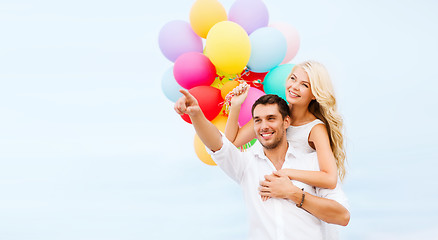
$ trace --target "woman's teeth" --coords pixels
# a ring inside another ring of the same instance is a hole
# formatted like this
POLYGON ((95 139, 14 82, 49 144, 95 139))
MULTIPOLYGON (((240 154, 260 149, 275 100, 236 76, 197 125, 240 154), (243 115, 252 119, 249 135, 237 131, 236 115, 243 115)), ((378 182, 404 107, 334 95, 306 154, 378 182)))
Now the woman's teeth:
POLYGON ((292 92, 289 92, 291 96, 292 95, 294 97, 300 97, 292 92))

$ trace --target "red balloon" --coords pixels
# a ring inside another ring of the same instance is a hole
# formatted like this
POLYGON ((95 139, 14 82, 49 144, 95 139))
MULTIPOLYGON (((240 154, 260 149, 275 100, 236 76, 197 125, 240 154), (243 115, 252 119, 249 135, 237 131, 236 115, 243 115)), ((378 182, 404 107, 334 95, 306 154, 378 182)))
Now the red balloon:
MULTIPOLYGON (((209 121, 213 120, 220 112, 222 108, 223 104, 223 99, 221 95, 221 91, 215 87, 207 86, 198 86, 189 90, 189 93, 194 96, 197 100, 201 109, 205 116, 209 121)), ((191 124, 191 118, 186 114, 181 116, 183 120, 191 124)))
POLYGON ((241 74, 241 79, 245 80, 250 86, 258 89, 264 92, 263 85, 262 83, 264 79, 268 72, 260 73, 244 70, 241 74))

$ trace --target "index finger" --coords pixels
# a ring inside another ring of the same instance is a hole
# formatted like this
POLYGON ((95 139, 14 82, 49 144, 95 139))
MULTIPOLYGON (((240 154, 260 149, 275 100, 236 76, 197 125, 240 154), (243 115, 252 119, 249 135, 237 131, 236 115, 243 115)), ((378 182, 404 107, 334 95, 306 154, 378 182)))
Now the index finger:
POLYGON ((269 182, 265 181, 261 181, 259 182, 260 186, 267 187, 269 187, 269 182))
POLYGON ((271 175, 265 175, 265 179, 268 181, 271 181, 275 179, 275 176, 271 175))
POLYGON ((280 171, 276 171, 272 173, 274 174, 272 175, 279 177, 286 177, 287 175, 280 171))
POLYGON ((179 91, 189 100, 191 100, 196 99, 192 96, 194 95, 191 95, 188 91, 184 89, 180 89, 179 91))

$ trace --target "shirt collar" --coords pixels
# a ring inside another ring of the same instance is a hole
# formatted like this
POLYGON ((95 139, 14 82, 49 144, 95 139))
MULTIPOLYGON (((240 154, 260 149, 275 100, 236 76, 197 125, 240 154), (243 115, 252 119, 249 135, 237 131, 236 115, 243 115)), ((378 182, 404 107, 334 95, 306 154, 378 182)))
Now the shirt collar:
MULTIPOLYGON (((265 154, 263 148, 263 147, 258 140, 257 140, 252 147, 252 154, 262 159, 268 159, 265 154)), ((296 156, 296 151, 294 147, 292 145, 290 141, 288 141, 288 148, 286 154, 286 158, 290 157, 291 156, 296 156)))

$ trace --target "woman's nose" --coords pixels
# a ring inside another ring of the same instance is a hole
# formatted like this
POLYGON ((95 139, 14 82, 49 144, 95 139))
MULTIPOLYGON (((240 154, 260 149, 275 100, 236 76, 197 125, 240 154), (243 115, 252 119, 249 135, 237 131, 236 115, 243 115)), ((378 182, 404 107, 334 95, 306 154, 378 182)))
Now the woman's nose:
POLYGON ((300 89, 299 88, 299 86, 298 82, 294 82, 293 84, 292 82, 292 88, 296 90, 300 89))

